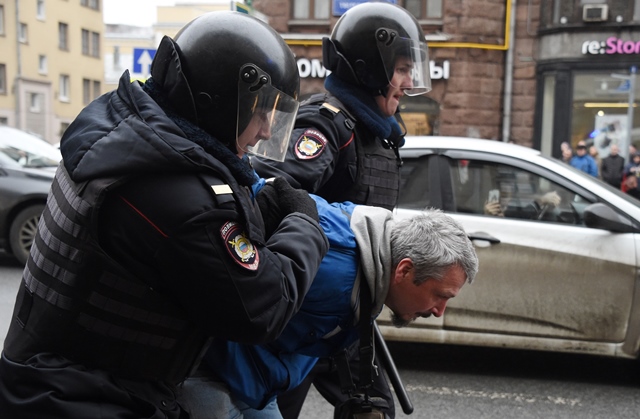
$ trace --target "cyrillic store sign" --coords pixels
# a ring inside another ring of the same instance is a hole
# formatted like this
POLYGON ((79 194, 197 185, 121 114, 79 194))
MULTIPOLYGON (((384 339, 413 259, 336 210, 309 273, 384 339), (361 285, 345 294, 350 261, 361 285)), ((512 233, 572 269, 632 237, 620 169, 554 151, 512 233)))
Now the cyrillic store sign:
POLYGON ((582 45, 582 55, 625 55, 640 54, 640 41, 626 41, 613 36, 604 41, 598 41, 594 40, 590 41, 585 41, 582 45))
MULTIPOLYGON (((325 68, 320 59, 314 59, 300 58, 296 61, 301 78, 324 78, 331 72, 325 68)), ((450 63, 447 59, 441 63, 437 63, 433 60, 429 62, 430 68, 430 75, 432 80, 449 79, 450 75, 450 63)))

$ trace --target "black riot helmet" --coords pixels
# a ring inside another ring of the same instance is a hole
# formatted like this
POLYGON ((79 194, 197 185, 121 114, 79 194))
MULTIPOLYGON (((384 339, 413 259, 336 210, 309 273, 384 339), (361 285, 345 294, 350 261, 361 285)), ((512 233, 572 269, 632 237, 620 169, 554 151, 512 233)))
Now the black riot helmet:
POLYGON ((159 45, 151 67, 151 75, 169 99, 174 111, 196 124, 237 153, 237 139, 249 125, 253 117, 259 117, 268 127, 263 131, 269 133, 269 137, 248 145, 249 151, 241 146, 243 151, 260 153, 266 157, 273 158, 271 151, 280 152, 283 158, 298 108, 299 78, 298 69, 292 52, 278 33, 262 21, 243 13, 228 11, 220 11, 203 14, 184 26, 173 39, 165 36, 159 45))
POLYGON ((368 2, 356 5, 343 14, 336 23, 330 37, 323 39, 323 62, 325 67, 342 80, 364 87, 375 94, 383 92, 392 80, 397 59, 402 56, 410 58, 412 67, 411 74, 413 87, 405 90, 405 94, 412 96, 426 93, 431 90, 428 52, 423 31, 415 17, 402 7, 387 2, 368 2))

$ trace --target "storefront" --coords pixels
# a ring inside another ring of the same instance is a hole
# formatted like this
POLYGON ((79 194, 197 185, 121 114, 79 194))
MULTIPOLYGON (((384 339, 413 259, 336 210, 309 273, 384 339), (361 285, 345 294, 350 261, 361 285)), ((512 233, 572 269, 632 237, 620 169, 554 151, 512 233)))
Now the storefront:
POLYGON ((560 144, 566 141, 574 147, 581 139, 596 147, 601 158, 608 156, 611 145, 618 144, 621 156, 628 157, 630 144, 640 145, 640 110, 638 104, 640 97, 640 83, 636 81, 637 68, 640 64, 640 31, 636 29, 617 32, 564 32, 540 36, 540 54, 537 66, 537 98, 534 139, 534 147, 539 149, 546 155, 561 158, 560 144))

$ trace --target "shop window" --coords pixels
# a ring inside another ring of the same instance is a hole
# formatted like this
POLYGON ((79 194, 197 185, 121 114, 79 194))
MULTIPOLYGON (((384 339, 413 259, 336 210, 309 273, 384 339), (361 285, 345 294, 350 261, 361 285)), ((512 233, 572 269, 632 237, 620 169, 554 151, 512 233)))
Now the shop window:
POLYGON ((437 128, 439 124, 439 104, 434 100, 425 96, 403 96, 400 101, 399 109, 400 109, 402 118, 407 130, 407 135, 434 135, 438 133, 437 128))
POLYGON ((611 145, 617 144, 621 155, 628 157, 629 141, 634 144, 640 143, 640 112, 638 108, 638 99, 640 99, 640 89, 637 82, 633 93, 630 89, 632 84, 629 70, 612 71, 575 72, 573 79, 573 102, 571 120, 571 144, 574 148, 578 141, 585 140, 588 147, 592 145, 596 147, 601 158, 608 156, 611 145), (633 101, 630 112, 629 100, 633 101))

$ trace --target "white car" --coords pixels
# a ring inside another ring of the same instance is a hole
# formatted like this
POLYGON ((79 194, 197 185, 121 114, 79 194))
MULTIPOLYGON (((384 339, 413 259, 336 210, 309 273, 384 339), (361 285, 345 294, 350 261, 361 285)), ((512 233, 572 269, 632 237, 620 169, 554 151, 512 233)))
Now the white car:
POLYGON ((640 342, 640 280, 639 275, 640 237, 640 202, 618 190, 557 160, 544 157, 537 150, 496 141, 453 137, 409 137, 400 152, 403 159, 401 193, 396 213, 406 217, 428 207, 440 208, 460 222, 475 245, 480 262, 479 272, 473 284, 465 286, 457 297, 451 300, 442 318, 422 318, 405 328, 393 328, 385 312, 377 321, 386 340, 395 340, 579 353, 625 358, 638 358, 640 342))

